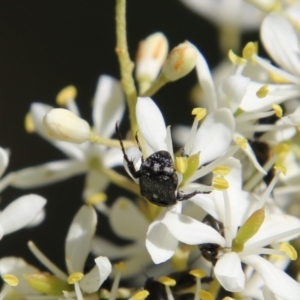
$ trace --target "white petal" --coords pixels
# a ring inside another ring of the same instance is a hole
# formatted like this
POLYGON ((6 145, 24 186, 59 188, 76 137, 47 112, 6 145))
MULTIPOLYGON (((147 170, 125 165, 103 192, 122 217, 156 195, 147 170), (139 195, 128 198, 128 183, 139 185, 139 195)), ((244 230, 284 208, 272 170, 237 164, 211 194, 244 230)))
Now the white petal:
POLYGON ((107 257, 104 257, 100 256, 95 259, 96 265, 89 273, 87 273, 79 283, 82 290, 87 293, 92 293, 97 291, 102 284, 107 278, 111 272, 112 268, 111 264, 107 257))
POLYGON ((166 226, 159 221, 155 221, 150 225, 147 233, 146 246, 151 257, 154 263, 157 264, 164 262, 169 259, 174 255, 178 242, 168 230, 166 226))
POLYGON ((224 153, 228 147, 231 142, 233 135, 235 124, 233 116, 230 110, 226 108, 221 108, 208 115, 203 122, 197 132, 194 145, 192 146, 191 155, 200 151, 200 161, 201 165, 202 165, 215 159, 224 153))
POLYGON ((105 191, 109 183, 109 181, 106 176, 103 175, 97 171, 92 169, 88 172, 86 177, 85 180, 85 185, 83 193, 83 198, 86 199, 96 194, 96 193, 105 191))
POLYGON ((291 125, 298 126, 300 125, 300 107, 297 107, 297 108, 294 113, 291 114, 287 116, 282 118, 283 123, 286 123, 291 125))
POLYGON ((136 113, 138 125, 141 132, 148 145, 156 152, 162 150, 167 150, 166 137, 166 127, 163 116, 162 116, 161 112, 157 106, 151 98, 145 97, 139 97, 137 102, 136 109, 136 113))
POLYGON ((87 168, 87 163, 74 160, 63 160, 61 161, 56 161, 48 163, 33 167, 26 168, 19 171, 13 173, 13 179, 11 183, 12 186, 20 188, 30 188, 42 186, 67 179, 74 176, 85 172, 87 168))
POLYGON ((245 277, 244 273, 242 269, 241 262, 239 257, 236 253, 232 252, 226 254, 218 260, 214 269, 214 274, 215 272, 216 277, 220 283, 227 291, 236 292, 242 291, 244 289, 245 281, 245 277))
POLYGON ((98 81, 97 87, 94 99, 93 118, 96 133, 102 136, 106 137, 110 137, 115 131, 115 127, 116 123, 121 121, 125 108, 124 96, 122 88, 120 84, 117 80, 112 77, 105 75, 101 75, 98 81))
POLYGON ((4 234, 8 234, 18 230, 22 228, 34 220, 37 215, 39 214, 46 203, 46 199, 37 195, 32 194, 23 196, 15 200, 11 203, 1 212, 0 217, 0 222, 4 230, 4 234))
POLYGON ((180 214, 172 212, 168 212, 165 216, 161 222, 166 225, 173 236, 180 241, 187 244, 192 245, 197 245, 207 243, 211 243, 218 244, 225 247, 225 241, 223 237, 215 230, 211 227, 190 217, 180 214))
POLYGON ((282 14, 274 12, 269 14, 265 17, 261 26, 261 35, 262 41, 264 45, 268 52, 277 64, 286 70, 293 74, 300 75, 299 45, 299 41, 296 32, 291 24, 282 14))
POLYGON ((261 276, 263 280, 268 287, 272 292, 278 296, 284 298, 282 299, 289 300, 300 299, 300 284, 294 280, 283 271, 269 262, 263 258, 255 255, 250 255, 252 256, 243 257, 242 260, 245 263, 253 267, 261 276))
POLYGON ((268 88, 269 92, 267 96, 263 98, 259 98, 256 94, 263 85, 262 83, 250 81, 247 88, 247 91, 242 101, 240 108, 246 112, 253 112, 261 110, 267 110, 272 109, 272 104, 279 104, 287 100, 292 99, 299 96, 299 89, 295 85, 287 84, 275 85, 277 84, 268 84, 268 88))
POLYGON ((8 165, 9 159, 8 152, 4 149, 0 147, 0 178, 5 171, 8 165))
POLYGON ((236 75, 232 75, 223 80, 221 84, 218 88, 218 95, 219 93, 218 102, 218 106, 230 109, 233 114, 238 108, 243 98, 246 93, 247 87, 250 81, 250 79, 243 76, 236 75))
POLYGON ((74 272, 83 272, 84 265, 87 257, 90 251, 92 239, 94 235, 96 228, 97 220, 97 216, 93 207, 89 206, 82 206, 75 216, 69 229, 65 245, 65 252, 66 262, 69 275, 74 272))
POLYGON ((141 213, 139 209, 133 203, 133 202, 125 198, 121 197, 115 201, 111 209, 110 220, 110 224, 115 233, 119 236, 126 239, 137 240, 145 238, 149 223, 146 219, 141 213))
POLYGON ((196 68, 198 79, 204 94, 203 99, 206 100, 205 106, 209 111, 210 112, 214 111, 217 107, 216 94, 215 86, 214 85, 210 71, 205 59, 199 50, 197 50, 197 59, 196 68))
MULTIPOLYGON (((134 162, 135 170, 139 170, 141 164, 141 160, 142 154, 139 149, 135 147, 132 147, 126 150, 126 154, 129 160, 134 162)), ((139 179, 134 177, 129 170, 127 162, 123 158, 124 167, 127 172, 134 181, 138 184, 139 184, 139 179)))

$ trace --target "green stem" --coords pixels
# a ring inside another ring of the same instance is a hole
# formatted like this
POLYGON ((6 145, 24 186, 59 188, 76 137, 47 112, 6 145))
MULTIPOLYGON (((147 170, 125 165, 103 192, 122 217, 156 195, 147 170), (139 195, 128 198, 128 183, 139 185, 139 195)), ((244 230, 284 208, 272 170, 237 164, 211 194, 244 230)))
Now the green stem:
POLYGON ((129 116, 130 120, 131 128, 133 134, 138 131, 138 127, 136 117, 135 110, 137 99, 137 93, 132 74, 134 64, 131 60, 128 51, 126 29, 126 0, 116 0, 116 35, 117 41, 115 50, 117 54, 120 66, 121 78, 121 83, 123 88, 126 95, 129 112, 129 116))

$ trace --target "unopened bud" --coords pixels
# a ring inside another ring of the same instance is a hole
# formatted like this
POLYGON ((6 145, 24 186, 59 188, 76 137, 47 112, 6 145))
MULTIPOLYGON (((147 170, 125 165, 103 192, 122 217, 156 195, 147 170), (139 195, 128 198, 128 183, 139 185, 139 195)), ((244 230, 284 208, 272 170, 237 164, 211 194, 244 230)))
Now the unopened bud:
POLYGON ((167 58, 163 67, 162 71, 165 77, 169 81, 175 81, 186 75, 195 67, 197 59, 197 52, 193 45, 188 42, 184 42, 173 49, 169 54, 167 58))
POLYGON ((48 135, 52 138, 58 140, 76 143, 80 144, 85 142, 89 140, 90 135, 91 131, 89 124, 84 120, 78 117, 70 111, 66 109, 59 108, 53 109, 45 115, 44 120, 43 118, 43 123, 48 135))
POLYGON ((136 77, 140 84, 140 85, 147 84, 148 86, 156 79, 165 60, 168 52, 168 42, 165 36, 162 33, 158 32, 149 36, 144 40, 140 42, 136 59, 136 77))

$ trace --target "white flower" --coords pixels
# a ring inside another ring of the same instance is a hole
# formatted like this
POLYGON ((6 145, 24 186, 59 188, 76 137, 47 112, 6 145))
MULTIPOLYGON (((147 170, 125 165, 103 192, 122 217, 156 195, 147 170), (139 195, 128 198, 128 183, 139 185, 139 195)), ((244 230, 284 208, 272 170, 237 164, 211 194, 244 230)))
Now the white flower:
MULTIPOLYGON (((241 262, 245 263, 251 266, 261 275, 264 282, 273 293, 284 299, 294 299, 300 297, 300 284, 296 282, 280 269, 272 265, 271 263, 259 256, 259 254, 279 254, 278 250, 263 248, 269 245, 276 245, 280 242, 289 240, 300 234, 300 220, 291 216, 280 214, 266 214, 262 223, 256 233, 250 237, 239 251, 234 252, 234 245, 232 244, 240 229, 239 229, 254 212, 258 210, 265 204, 261 201, 254 200, 241 190, 241 164, 236 160, 232 158, 228 162, 232 172, 226 178, 229 183, 229 187, 227 191, 223 192, 215 191, 210 195, 198 195, 192 201, 199 204, 210 214, 224 224, 224 237, 217 231, 210 227, 187 216, 179 214, 175 212, 168 212, 162 223, 166 226, 165 230, 172 234, 176 240, 189 244, 196 245, 208 243, 218 244, 223 251, 223 255, 220 255, 214 269, 216 277, 225 289, 234 292, 243 291, 245 283, 245 275, 241 266, 241 262), (210 233, 212 229, 214 230, 214 234, 210 233)), ((160 258, 160 253, 166 250, 156 247, 154 255, 160 258)))
MULTIPOLYGON (((65 244, 65 257, 68 274, 71 275, 75 273, 84 273, 84 266, 91 249, 91 243, 96 229, 97 221, 97 216, 93 207, 84 205, 77 213, 74 218, 69 229, 65 244)), ((112 269, 111 264, 107 258, 108 257, 99 256, 94 259, 96 265, 77 283, 75 285, 79 284, 78 289, 74 288, 76 293, 80 293, 79 287, 84 292, 89 294, 96 292, 109 275, 112 269)), ((29 242, 29 248, 44 265, 58 278, 66 282, 68 281, 68 275, 56 266, 31 242, 29 242)))
MULTIPOLYGON (((69 159, 50 162, 38 166, 30 167, 9 174, 3 180, 7 184, 21 188, 28 188, 37 187, 63 180, 79 174, 87 173, 83 197, 86 199, 100 191, 104 191, 109 183, 107 178, 99 172, 99 166, 103 165, 106 168, 111 168, 122 163, 122 157, 119 149, 109 148, 87 142, 80 145, 61 141, 57 141, 50 139, 45 130, 43 124, 43 119, 46 113, 50 111, 52 107, 39 103, 32 103, 30 110, 36 132, 64 153, 69 159)), ((125 106, 123 92, 118 81, 108 76, 100 76, 93 104, 93 111, 92 115, 94 124, 94 129, 95 133, 103 137, 109 138, 114 132, 116 122, 121 121, 125 106)), ((67 104, 69 109, 75 114, 79 114, 75 101, 72 98, 67 104)))

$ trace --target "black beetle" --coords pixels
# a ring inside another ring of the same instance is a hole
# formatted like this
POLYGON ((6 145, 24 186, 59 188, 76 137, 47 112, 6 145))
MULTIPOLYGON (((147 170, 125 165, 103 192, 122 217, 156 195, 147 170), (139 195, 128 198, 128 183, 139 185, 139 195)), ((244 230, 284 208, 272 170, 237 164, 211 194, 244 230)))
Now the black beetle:
MULTIPOLYGON (((198 245, 199 250, 200 250, 202 255, 205 259, 209 261, 215 266, 216 263, 218 259, 219 249, 220 251, 220 245, 211 243, 205 243, 207 244, 202 244, 198 245)), ((209 214, 204 217, 204 218, 202 222, 205 224, 210 226, 220 233, 223 233, 224 228, 223 223, 222 223, 218 221, 210 215, 209 214)))
MULTIPOLYGON (((156 205, 166 207, 171 206, 177 203, 177 201, 181 201, 189 199, 199 193, 208 193, 204 192, 195 191, 191 193, 185 194, 177 190, 178 178, 171 155, 168 151, 162 150, 154 153, 144 160, 142 156, 142 162, 139 170, 136 170, 133 161, 129 159, 125 151, 120 131, 116 123, 116 130, 124 157, 130 172, 134 178, 139 178, 140 191, 141 195, 148 199, 152 203, 156 205)), ((143 152, 136 133, 135 137, 140 151, 143 152)))

